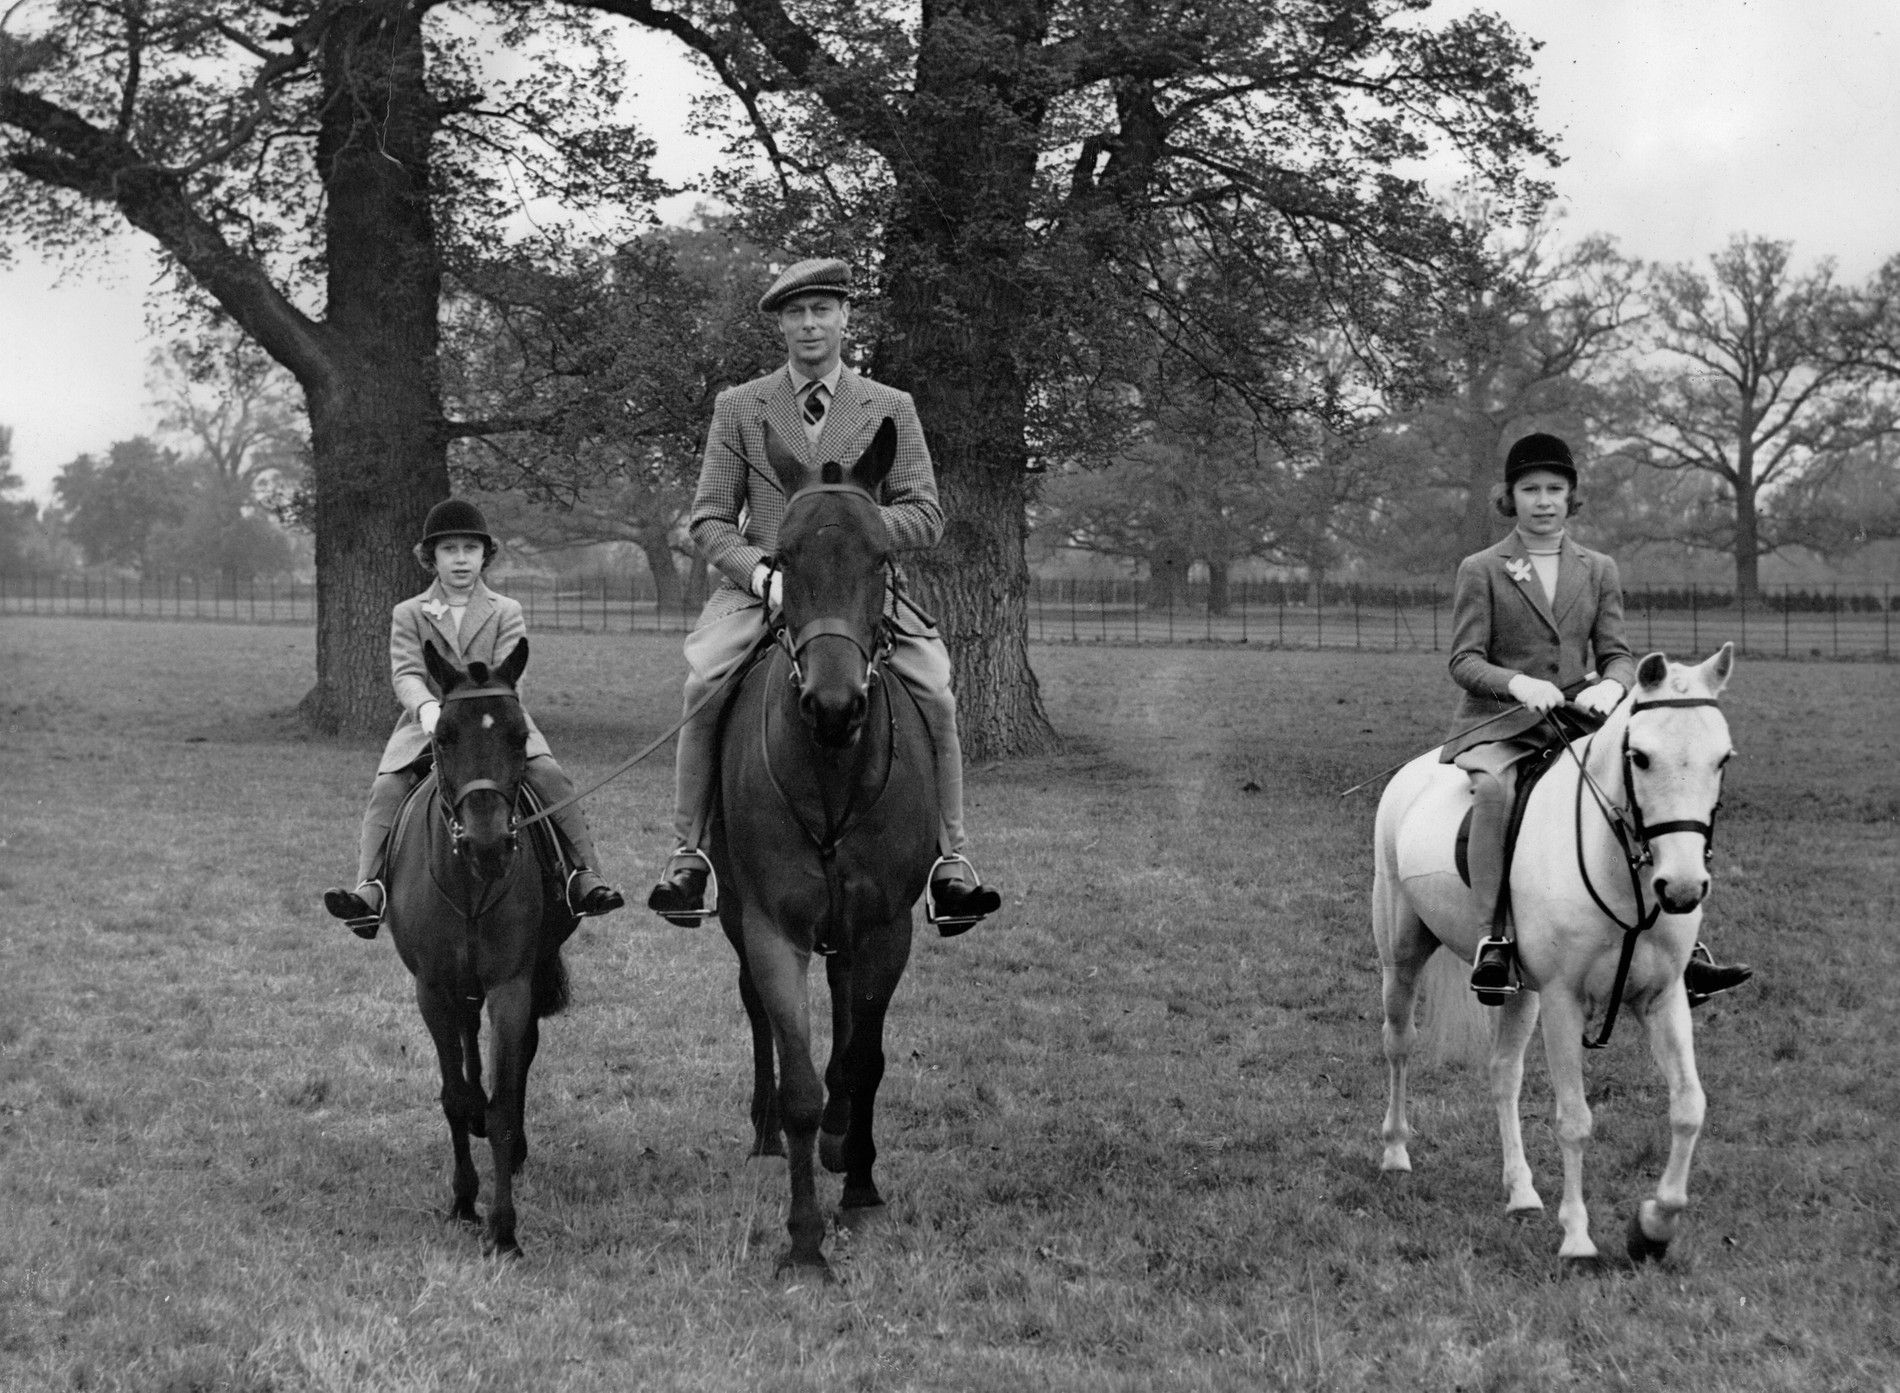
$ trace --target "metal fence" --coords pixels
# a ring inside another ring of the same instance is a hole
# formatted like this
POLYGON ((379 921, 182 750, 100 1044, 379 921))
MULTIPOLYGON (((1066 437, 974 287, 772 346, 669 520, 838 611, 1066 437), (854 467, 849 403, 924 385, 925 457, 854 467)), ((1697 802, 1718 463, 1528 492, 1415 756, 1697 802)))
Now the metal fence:
MULTIPOLYGON (((185 577, 136 580, 120 578, 0 577, 0 614, 58 615, 242 623, 314 624, 317 610, 316 588, 312 582, 266 579, 235 583, 206 581, 185 577)), ((522 603, 530 628, 612 632, 686 632, 696 618, 704 598, 662 605, 650 577, 561 579, 539 576, 488 577, 491 588, 522 603)))
MULTIPOLYGON (((1140 580, 1036 579, 1032 584, 1029 621, 1031 638, 1050 643, 1165 644, 1252 644, 1284 648, 1441 651, 1450 643, 1450 588, 1434 584, 1327 584, 1316 598, 1303 582, 1235 581, 1221 604, 1203 582, 1169 591, 1140 580)), ((1695 583, 1625 590, 1626 633, 1634 650, 1702 653, 1730 640, 1746 655, 1763 657, 1892 660, 1896 598, 1891 583, 1872 586, 1786 584, 1743 603, 1733 592, 1695 583)))
MULTIPOLYGON (((1313 649, 1441 651, 1450 643, 1450 590, 1437 584, 1328 584, 1316 599, 1304 582, 1234 581, 1222 604, 1203 583, 1167 590, 1139 580, 1035 578, 1029 598, 1030 637, 1048 643, 1165 644, 1203 643, 1313 649)), ((1760 599, 1741 603, 1731 591, 1694 583, 1625 590, 1626 627, 1632 648, 1699 654, 1729 640, 1750 657, 1893 660, 1896 598, 1892 584, 1770 587, 1760 599)), ((0 614, 62 615, 244 623, 312 624, 317 613, 312 583, 263 579, 234 585, 184 578, 138 580, 0 576, 0 614)), ((699 598, 662 606, 649 576, 601 576, 574 579, 532 576, 496 577, 490 584, 522 603, 530 629, 614 633, 687 631, 700 611, 699 598)))

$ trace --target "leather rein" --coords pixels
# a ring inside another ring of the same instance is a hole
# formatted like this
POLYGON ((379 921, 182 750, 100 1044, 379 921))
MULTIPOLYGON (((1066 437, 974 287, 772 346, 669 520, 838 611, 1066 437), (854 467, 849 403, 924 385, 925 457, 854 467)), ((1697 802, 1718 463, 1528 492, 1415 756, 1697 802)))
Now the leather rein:
MULTIPOLYGON (((1714 820, 1722 805, 1719 796, 1706 820, 1680 819, 1648 824, 1643 816, 1634 781, 1634 768, 1629 742, 1629 720, 1624 721, 1620 755, 1628 810, 1612 804, 1588 770, 1587 759, 1596 734, 1586 739, 1581 757, 1549 712, 1543 716, 1578 766, 1579 777, 1575 799, 1575 846, 1579 873, 1597 909, 1624 932, 1617 968, 1602 1027, 1594 1041, 1586 1034, 1582 1042, 1586 1049, 1600 1049, 1607 1045, 1620 1008, 1637 938, 1652 927, 1663 911, 1659 900, 1644 912, 1641 879, 1642 868, 1653 864, 1652 839, 1669 833, 1690 832, 1704 836, 1704 864, 1713 859, 1714 820), (1636 908, 1635 922, 1627 922, 1603 900, 1588 871, 1583 836, 1583 790, 1587 785, 1612 832, 1623 855, 1636 908)), ((1663 708, 1719 707, 1716 698, 1636 699, 1629 713, 1630 719, 1644 710, 1663 708)))

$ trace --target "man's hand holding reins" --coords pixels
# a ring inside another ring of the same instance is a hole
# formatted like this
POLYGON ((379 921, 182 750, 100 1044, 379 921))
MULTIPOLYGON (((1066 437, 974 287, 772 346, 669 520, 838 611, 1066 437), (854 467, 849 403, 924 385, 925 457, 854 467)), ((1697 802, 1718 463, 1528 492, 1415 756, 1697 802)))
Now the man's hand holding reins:
POLYGON ((762 560, 756 565, 752 574, 750 587, 753 594, 765 602, 768 613, 777 612, 782 606, 782 572, 762 560))
POLYGON ((1565 705, 1568 700, 1562 690, 1556 684, 1519 673, 1510 679, 1507 689, 1511 697, 1530 710, 1541 714, 1565 705))
POLYGON ((1604 679, 1582 690, 1574 699, 1573 705, 1587 714, 1605 719, 1622 700, 1626 693, 1621 683, 1613 679, 1604 679))

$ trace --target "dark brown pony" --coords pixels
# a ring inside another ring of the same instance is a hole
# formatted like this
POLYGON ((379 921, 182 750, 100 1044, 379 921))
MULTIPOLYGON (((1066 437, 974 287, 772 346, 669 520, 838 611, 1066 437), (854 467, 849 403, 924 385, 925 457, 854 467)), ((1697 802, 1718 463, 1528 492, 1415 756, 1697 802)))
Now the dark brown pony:
POLYGON ((437 1049, 443 1083, 441 1097, 455 1156, 451 1217, 474 1224, 479 1182, 470 1154, 469 1135, 489 1138, 495 1185, 483 1242, 485 1252, 519 1256, 511 1185, 528 1152, 524 1128, 524 1087, 539 1043, 539 1019, 559 1012, 567 1003, 567 979, 559 950, 577 923, 566 904, 543 824, 521 833, 528 726, 515 690, 530 653, 525 637, 495 669, 475 662, 463 673, 429 644, 424 661, 444 700, 433 740, 434 769, 405 807, 392 839, 387 917, 399 956, 415 978, 419 1008, 437 1049), (491 1089, 484 1093, 479 1039, 484 1001, 493 1033, 491 1089))
POLYGON ((889 540, 875 497, 895 454, 895 428, 888 418, 856 465, 809 472, 767 432, 768 453, 788 500, 778 539, 784 598, 773 650, 746 674, 726 715, 721 744, 721 815, 709 851, 722 887, 718 911, 740 960, 740 994, 754 1034, 754 1155, 788 1153, 790 1180, 789 1250, 779 1265, 830 1276, 822 1248, 826 1225, 815 1195, 814 1146, 827 1169, 845 1175, 838 1221, 855 1227, 879 1214, 884 1203, 873 1178, 875 1097, 884 1071, 882 1036, 887 1008, 907 963, 912 939, 911 915, 937 851, 938 823, 933 746, 919 709, 898 677, 885 671, 889 540), (830 954, 825 968, 832 1002, 832 1052, 821 1083, 811 1054, 808 969, 813 951, 830 954))

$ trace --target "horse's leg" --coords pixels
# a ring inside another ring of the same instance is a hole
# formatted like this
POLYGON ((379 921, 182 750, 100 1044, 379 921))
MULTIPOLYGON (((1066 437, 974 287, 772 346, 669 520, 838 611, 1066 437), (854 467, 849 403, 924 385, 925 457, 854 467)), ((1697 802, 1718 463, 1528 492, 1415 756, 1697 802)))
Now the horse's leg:
POLYGON ((740 999, 749 1024, 753 1056, 754 1082, 750 1108, 750 1119, 754 1134, 750 1157, 781 1157, 785 1155, 782 1122, 779 1114, 772 1028, 756 983, 748 965, 741 935, 737 928, 727 927, 727 936, 738 958, 740 999))
POLYGON ((1409 1143, 1411 1133, 1406 1109, 1409 1060, 1416 1038, 1415 1009, 1420 974, 1438 944, 1406 901, 1395 876, 1387 874, 1383 866, 1375 876, 1373 895, 1373 929, 1381 964, 1383 1013, 1382 1040, 1388 1068, 1388 1104, 1382 1128, 1382 1171, 1410 1172, 1409 1143))
POLYGON ((437 1052, 442 1084, 440 1102, 450 1130, 454 1161, 450 1217, 463 1222, 478 1222, 476 1202, 480 1183, 470 1153, 471 1117, 478 1117, 483 1104, 478 1089, 471 1098, 465 1076, 465 1035, 459 996, 453 991, 416 979, 417 1004, 437 1052))
POLYGON ((1593 1264, 1598 1252, 1590 1237, 1587 1208, 1583 1197, 1582 1174, 1584 1151, 1592 1133, 1593 1122, 1584 1087, 1582 1064, 1582 1036, 1586 1021, 1582 1004, 1572 992, 1557 987, 1543 992, 1542 1030, 1555 1101, 1556 1129, 1563 1161, 1563 1194, 1558 1213, 1564 1234, 1559 1256, 1570 1263, 1593 1264))
POLYGON ((1499 1008, 1489 1064, 1489 1077, 1501 1138, 1503 1162, 1503 1184, 1507 1192, 1507 1214, 1542 1212, 1544 1205, 1532 1183, 1532 1174, 1524 1152, 1520 1115, 1520 1097, 1526 1049, 1539 1015, 1540 994, 1526 989, 1511 997, 1499 1008))
POLYGON ((1668 1159, 1655 1196, 1642 1202, 1632 1217, 1626 1238, 1630 1257, 1637 1262, 1661 1259, 1677 1232, 1680 1215, 1687 1204, 1687 1180, 1693 1152, 1704 1119, 1705 1097, 1697 1073, 1689 1008, 1681 987, 1673 985, 1648 1011, 1646 1021, 1652 1053, 1666 1081, 1670 1096, 1671 1144, 1668 1159))
POLYGON ((877 1153, 874 1137, 876 1095, 886 1066, 882 1040, 887 1009, 908 962, 912 944, 912 917, 908 908, 881 931, 860 937, 848 983, 849 1041, 843 1060, 842 1078, 849 1102, 849 1118, 841 1155, 844 1182, 840 1208, 841 1220, 855 1228, 876 1219, 882 1212, 884 1202, 875 1184, 873 1169, 877 1153))
POLYGON ((845 1064, 852 1036, 852 994, 851 989, 853 953, 839 952, 826 960, 826 976, 831 1005, 831 1046, 824 1077, 826 1097, 818 1143, 820 1164, 829 1172, 838 1173, 845 1169, 845 1143, 852 1116, 852 1095, 845 1064))
POLYGON ((831 1273, 821 1250, 826 1224, 816 1200, 814 1149, 823 1106, 823 1088, 811 1059, 808 972, 809 952, 794 945, 774 925, 747 925, 746 956, 771 1027, 778 1054, 778 1104, 787 1146, 790 1189, 789 1250, 778 1263, 779 1270, 802 1270, 829 1279, 831 1273))
POLYGON ((494 1188, 483 1245, 486 1252, 505 1257, 519 1257, 520 1249, 516 1239, 516 1215, 512 1195, 514 1175, 522 1149, 528 1038, 534 1024, 531 981, 527 973, 496 987, 488 993, 488 1009, 493 1032, 493 1088, 488 1107, 488 1133, 494 1169, 494 1188))

